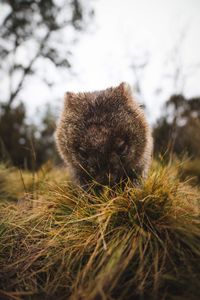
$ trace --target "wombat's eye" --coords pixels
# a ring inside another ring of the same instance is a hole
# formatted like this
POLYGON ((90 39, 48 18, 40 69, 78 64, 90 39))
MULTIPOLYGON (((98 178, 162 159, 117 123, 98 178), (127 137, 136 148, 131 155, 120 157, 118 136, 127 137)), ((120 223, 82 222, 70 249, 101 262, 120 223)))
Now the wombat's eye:
POLYGON ((79 151, 80 156, 85 159, 88 158, 88 154, 84 149, 80 147, 78 151, 79 151))
POLYGON ((117 150, 116 151, 118 155, 126 155, 128 151, 128 146, 125 141, 120 141, 117 146, 117 150))

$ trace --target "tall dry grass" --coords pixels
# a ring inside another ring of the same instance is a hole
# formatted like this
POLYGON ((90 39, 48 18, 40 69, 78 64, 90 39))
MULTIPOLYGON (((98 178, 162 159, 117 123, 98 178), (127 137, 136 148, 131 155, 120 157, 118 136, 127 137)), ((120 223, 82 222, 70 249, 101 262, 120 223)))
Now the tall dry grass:
POLYGON ((155 163, 147 180, 135 188, 129 181, 123 189, 119 186, 113 190, 108 187, 104 188, 101 194, 95 194, 92 185, 89 193, 71 184, 64 170, 52 168, 49 164, 36 174, 0 167, 0 299, 87 299, 91 300, 104 299, 146 300, 157 299, 195 300, 200 298, 200 220, 199 215, 200 194, 198 189, 190 186, 187 182, 182 182, 177 175, 176 167, 163 167, 155 163))

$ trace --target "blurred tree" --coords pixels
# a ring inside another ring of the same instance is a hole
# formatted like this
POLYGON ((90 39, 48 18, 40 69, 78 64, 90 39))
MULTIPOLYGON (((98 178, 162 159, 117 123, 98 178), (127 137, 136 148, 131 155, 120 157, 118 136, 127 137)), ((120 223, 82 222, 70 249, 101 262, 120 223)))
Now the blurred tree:
POLYGON ((46 109, 43 113, 39 126, 31 124, 27 124, 25 107, 23 103, 19 103, 16 107, 10 108, 9 104, 0 104, 0 160, 8 162, 14 165, 22 168, 26 168, 36 170, 44 163, 49 160, 56 163, 59 161, 59 157, 55 148, 54 138, 55 124, 55 116, 50 105, 47 105, 46 109))
POLYGON ((12 162, 16 165, 21 166, 26 166, 30 168, 33 160, 32 157, 33 157, 30 150, 31 149, 29 141, 31 136, 30 129, 25 122, 25 106, 21 103, 14 108, 11 109, 10 105, 6 103, 7 104, 1 104, 0 109, 0 158, 4 160, 4 161, 8 161, 12 162))
POLYGON ((71 65, 69 59, 70 53, 69 49, 70 29, 80 30, 84 29, 89 17, 93 12, 88 5, 86 9, 81 0, 63 0, 58 1, 50 0, 3 0, 0 4, 1 17, 0 22, 0 77, 4 80, 4 84, 8 86, 8 90, 5 94, 3 100, 10 106, 19 94, 28 75, 32 74, 37 71, 34 67, 35 63, 41 59, 51 61, 55 66, 60 67, 70 68, 71 65))
POLYGON ((52 107, 48 104, 47 103, 46 109, 43 114, 41 122, 41 129, 37 131, 37 137, 35 138, 36 144, 35 142, 36 156, 37 154, 36 161, 38 166, 39 166, 48 160, 50 160, 55 163, 60 162, 60 159, 57 152, 55 145, 54 138, 54 134, 56 126, 55 114, 54 113, 52 107))
MULTIPOLYGON (((71 68, 69 44, 76 37, 72 32, 84 30, 90 19, 93 13, 88 0, 87 6, 83 5, 83 1, 79 0, 1 0, 0 5, 0 77, 1 83, 0 90, 1 94, 0 103, 0 160, 10 160, 14 165, 22 167, 36 168, 50 158, 55 157, 55 152, 53 144, 53 135, 55 123, 52 111, 48 108, 40 126, 30 125, 27 124, 25 107, 21 100, 21 92, 25 85, 26 79, 30 76, 36 75, 40 79, 39 73, 46 62, 48 70, 53 65, 57 68, 71 68)), ((42 72, 45 74, 43 80, 50 86, 52 83, 48 81, 48 76, 47 72, 42 72)))
POLYGON ((170 154, 174 153, 180 157, 185 154, 193 158, 200 157, 200 98, 195 98, 187 99, 182 95, 174 95, 165 103, 165 109, 166 113, 158 120, 156 125, 154 129, 155 149, 155 154, 162 154, 162 155, 166 153, 170 154))

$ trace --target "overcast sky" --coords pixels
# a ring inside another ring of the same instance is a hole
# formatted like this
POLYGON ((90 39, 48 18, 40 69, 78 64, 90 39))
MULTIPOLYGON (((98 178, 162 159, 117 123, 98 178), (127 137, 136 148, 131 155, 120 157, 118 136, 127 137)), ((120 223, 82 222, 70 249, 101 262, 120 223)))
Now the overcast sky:
POLYGON ((31 79, 29 86, 22 94, 28 106, 30 115, 34 115, 36 107, 48 102, 60 105, 65 91, 81 91, 102 89, 126 81, 133 85, 135 81, 134 72, 131 67, 134 63, 137 67, 146 62, 146 67, 140 69, 141 96, 139 100, 145 102, 149 120, 153 121, 158 117, 164 102, 173 92, 184 92, 186 96, 200 95, 200 68, 196 70, 196 66, 200 63, 200 0, 93 0, 95 15, 94 19, 87 33, 81 35, 78 43, 73 46, 73 56, 72 60, 73 70, 73 75, 69 75, 68 69, 55 74, 54 68, 42 71, 55 83, 50 91, 44 84, 40 84, 37 79, 31 79), (182 67, 178 82, 174 83, 173 77, 177 65, 182 67), (183 31, 186 35, 181 39, 183 31))
POLYGON ((187 96, 200 95, 200 70, 190 75, 191 67, 200 62, 200 0, 96 0, 96 18, 97 28, 93 35, 84 36, 81 41, 75 52, 74 61, 75 69, 78 75, 78 82, 76 77, 66 84, 66 89, 73 89, 77 90, 82 89, 98 89, 117 84, 121 81, 127 81, 131 84, 135 83, 133 70, 129 67, 134 63, 136 65, 143 61, 147 60, 148 62, 141 75, 142 91, 142 99, 147 106, 150 119, 154 119, 158 114, 163 103, 171 93, 184 91, 187 96), (175 68, 174 64, 180 64, 182 74, 188 74, 188 78, 184 84, 180 81, 175 89, 173 79, 166 77, 174 74, 175 68), (173 49, 180 44, 177 55, 173 56, 173 49), (163 92, 159 94, 155 93, 156 89, 163 87, 163 92), (182 43, 178 43, 183 32, 185 33, 182 43))

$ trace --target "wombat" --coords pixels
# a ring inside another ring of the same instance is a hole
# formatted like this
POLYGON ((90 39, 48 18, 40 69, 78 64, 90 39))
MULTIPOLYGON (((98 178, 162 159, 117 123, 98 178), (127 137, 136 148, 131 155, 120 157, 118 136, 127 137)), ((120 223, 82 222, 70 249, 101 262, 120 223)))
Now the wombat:
POLYGON ((99 91, 78 93, 68 92, 65 95, 64 107, 56 131, 56 139, 57 147, 62 158, 66 163, 73 178, 81 185, 86 185, 93 181, 103 185, 114 185, 129 177, 133 182, 138 178, 145 178, 147 174, 151 161, 153 143, 150 128, 147 122, 143 111, 139 104, 134 100, 130 86, 123 82, 118 86, 99 91))

